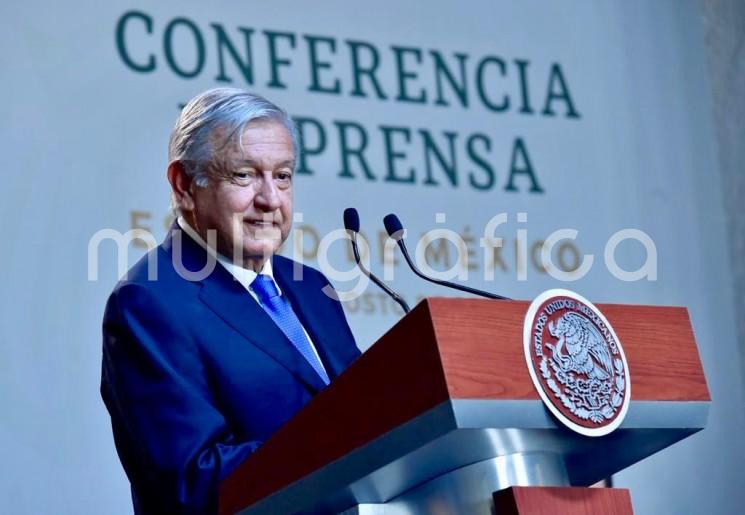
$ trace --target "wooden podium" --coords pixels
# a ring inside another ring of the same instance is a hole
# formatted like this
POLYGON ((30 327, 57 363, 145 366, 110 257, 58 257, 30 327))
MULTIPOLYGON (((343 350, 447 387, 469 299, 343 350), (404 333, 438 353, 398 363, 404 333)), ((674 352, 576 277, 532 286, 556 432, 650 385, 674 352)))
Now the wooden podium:
POLYGON ((554 506, 549 512, 585 513, 582 507, 592 507, 587 513, 631 513, 627 490, 608 489, 607 495, 582 488, 608 476, 704 428, 710 399, 686 308, 621 305, 598 305, 619 336, 626 354, 632 383, 631 401, 626 418, 617 430, 603 437, 584 437, 560 425, 544 406, 531 381, 525 361, 523 346, 523 324, 529 302, 444 298, 429 298, 418 305, 221 484, 219 503, 221 515, 298 513, 419 514, 541 513, 539 506, 554 506))

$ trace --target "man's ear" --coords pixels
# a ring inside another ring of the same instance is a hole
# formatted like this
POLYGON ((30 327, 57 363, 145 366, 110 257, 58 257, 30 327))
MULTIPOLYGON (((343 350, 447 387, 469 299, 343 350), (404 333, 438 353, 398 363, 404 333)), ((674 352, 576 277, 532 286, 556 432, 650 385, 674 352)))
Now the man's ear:
POLYGON ((174 161, 169 164, 167 171, 167 177, 177 204, 180 210, 185 211, 193 211, 194 207, 194 199, 192 193, 192 188, 193 182, 191 177, 189 177, 181 161, 174 161))

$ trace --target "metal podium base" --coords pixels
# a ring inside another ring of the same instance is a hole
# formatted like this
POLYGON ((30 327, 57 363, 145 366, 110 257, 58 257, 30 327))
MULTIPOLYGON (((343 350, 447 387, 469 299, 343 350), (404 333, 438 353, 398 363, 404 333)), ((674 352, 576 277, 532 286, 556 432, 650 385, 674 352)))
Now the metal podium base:
POLYGON ((435 513, 439 515, 459 515, 465 513, 477 515, 494 515, 492 492, 513 486, 569 486, 568 475, 561 456, 552 453, 532 452, 506 455, 468 465, 451 471, 415 487, 383 504, 361 504, 343 512, 341 515, 427 515, 435 513))

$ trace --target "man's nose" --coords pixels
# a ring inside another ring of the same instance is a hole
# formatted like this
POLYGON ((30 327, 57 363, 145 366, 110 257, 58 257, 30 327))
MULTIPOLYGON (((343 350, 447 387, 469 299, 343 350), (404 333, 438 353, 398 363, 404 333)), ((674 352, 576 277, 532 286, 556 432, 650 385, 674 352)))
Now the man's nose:
POLYGON ((258 207, 266 211, 273 211, 279 208, 281 204, 280 199, 279 192, 274 180, 273 174, 269 173, 263 176, 258 190, 254 199, 254 204, 258 207))

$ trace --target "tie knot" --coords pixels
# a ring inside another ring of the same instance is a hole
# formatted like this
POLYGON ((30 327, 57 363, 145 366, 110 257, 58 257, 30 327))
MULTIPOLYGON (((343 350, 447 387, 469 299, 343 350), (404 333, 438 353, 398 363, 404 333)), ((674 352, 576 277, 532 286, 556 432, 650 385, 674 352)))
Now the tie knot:
POLYGON ((279 291, 274 281, 270 276, 263 274, 258 274, 252 283, 251 288, 256 294, 260 300, 265 301, 273 298, 279 296, 279 291))

